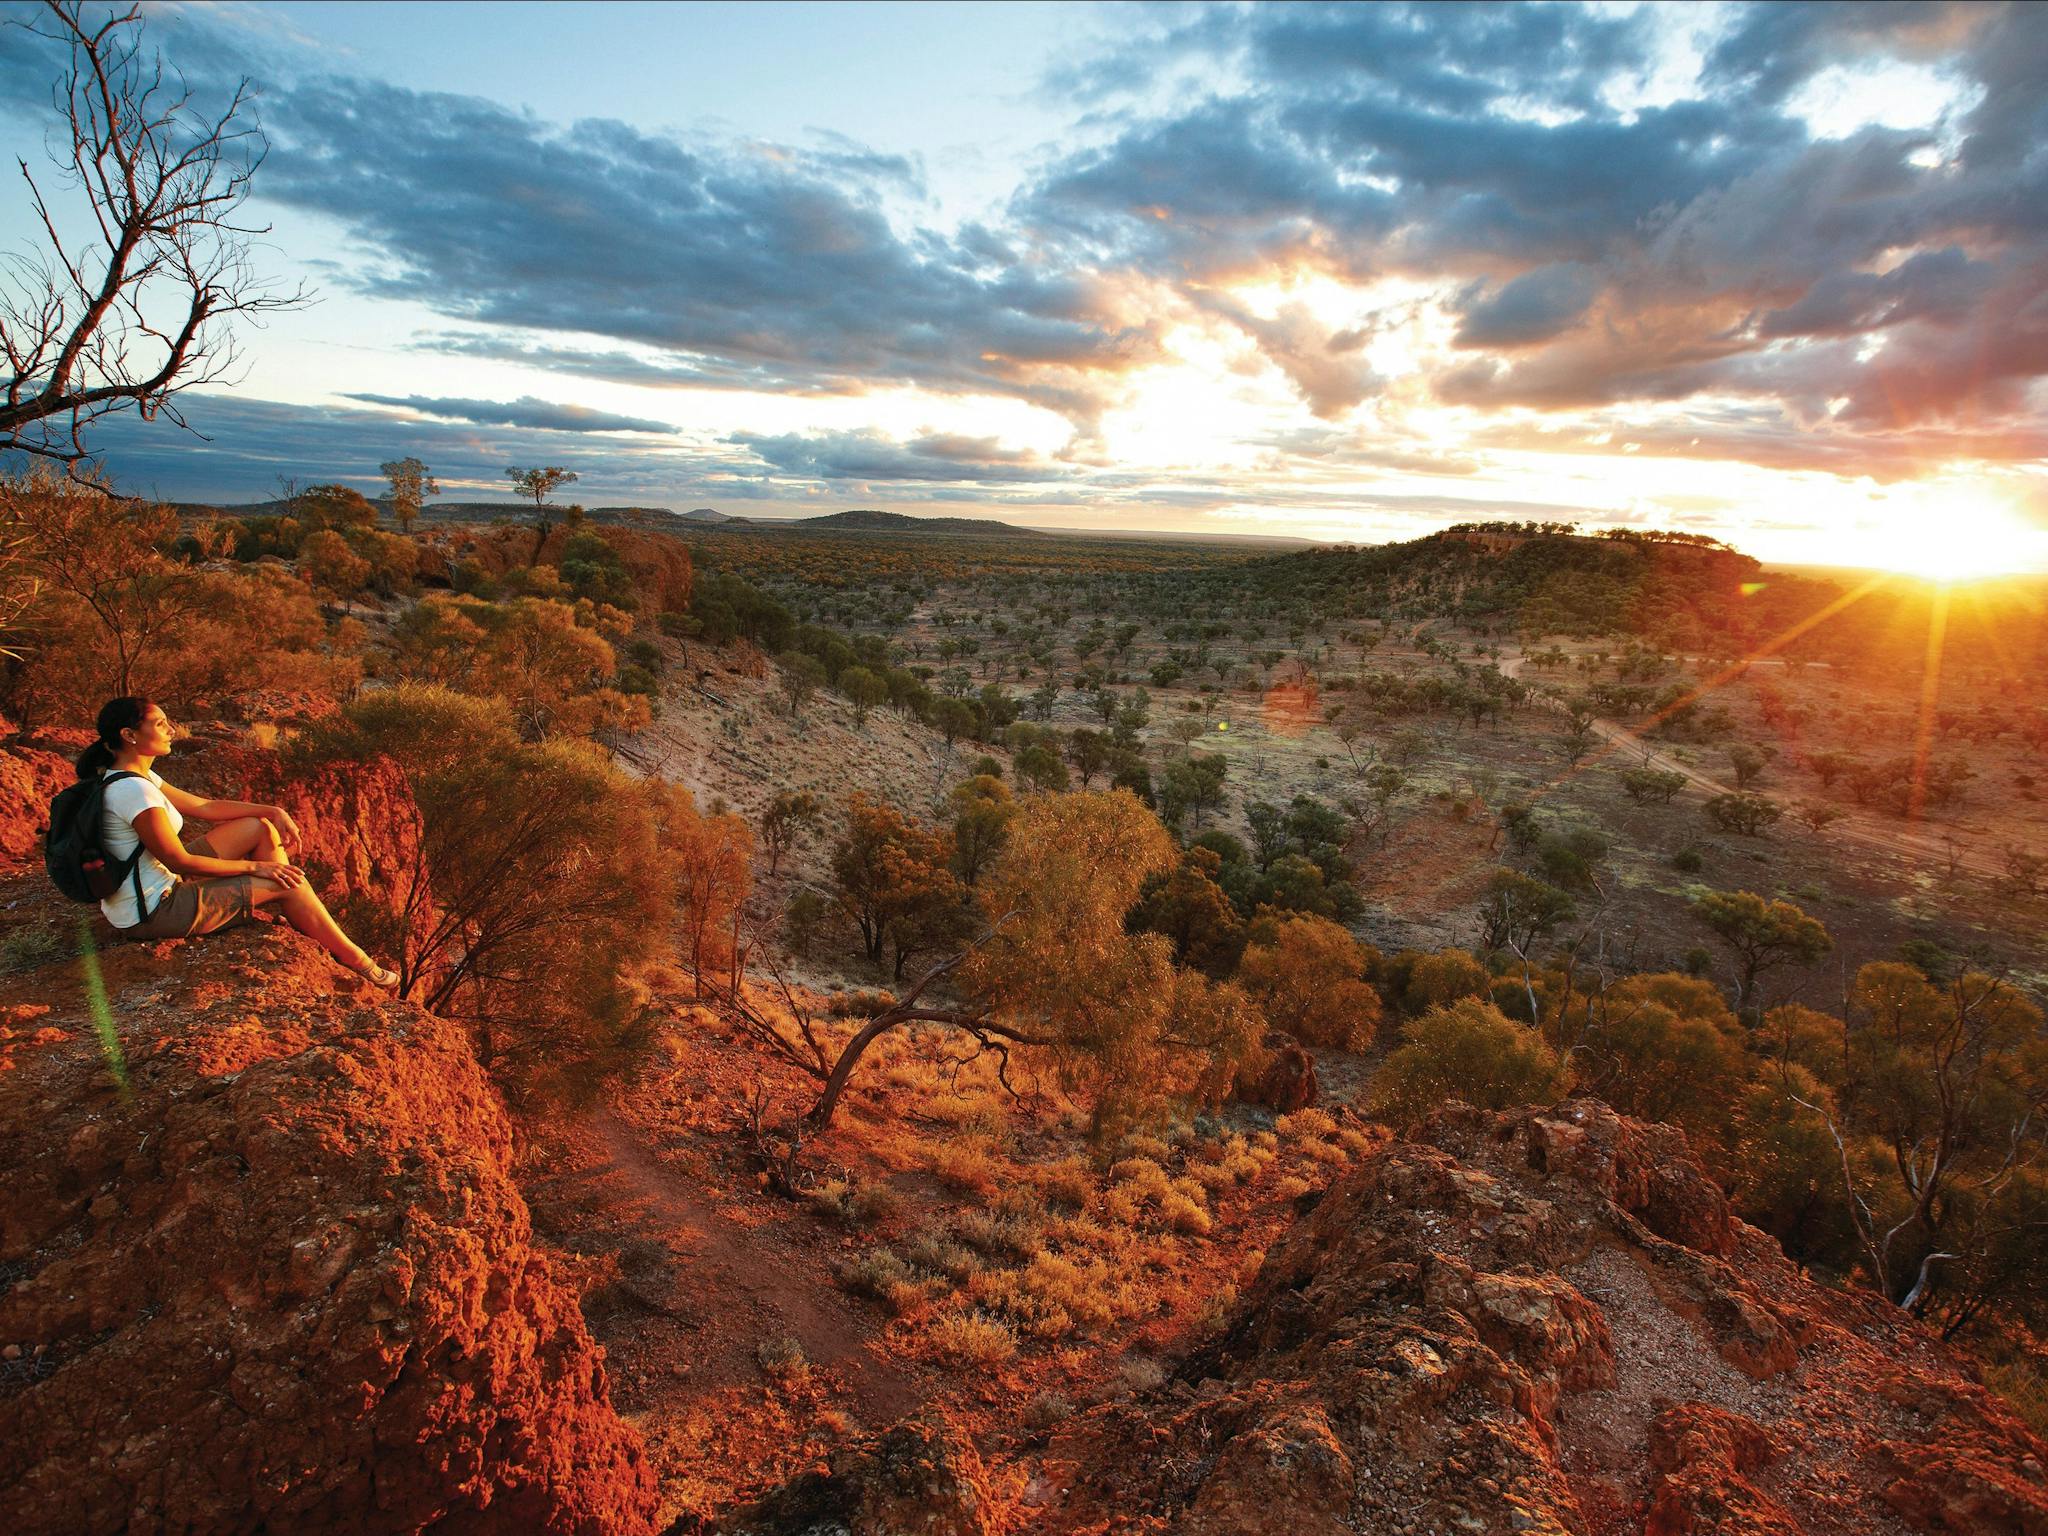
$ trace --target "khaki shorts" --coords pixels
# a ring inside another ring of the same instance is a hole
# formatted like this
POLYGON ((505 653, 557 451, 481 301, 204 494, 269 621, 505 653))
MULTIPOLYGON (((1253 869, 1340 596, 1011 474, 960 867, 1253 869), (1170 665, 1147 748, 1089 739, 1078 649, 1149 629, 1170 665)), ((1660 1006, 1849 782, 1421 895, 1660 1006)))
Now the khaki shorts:
MULTIPOLYGON (((151 942, 200 936, 250 921, 255 911, 251 875, 178 880, 141 923, 117 931, 128 941, 151 942)), ((206 838, 202 837, 187 845, 190 852, 203 856, 215 856, 206 838)))

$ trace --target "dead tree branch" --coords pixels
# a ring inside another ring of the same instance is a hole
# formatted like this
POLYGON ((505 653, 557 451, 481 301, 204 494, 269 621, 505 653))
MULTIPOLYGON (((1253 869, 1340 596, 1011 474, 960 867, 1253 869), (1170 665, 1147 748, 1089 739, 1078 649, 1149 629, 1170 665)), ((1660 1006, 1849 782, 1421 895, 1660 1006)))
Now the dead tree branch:
POLYGON ((218 110, 203 108, 184 81, 141 47, 141 6, 99 18, 76 0, 46 0, 46 13, 22 29, 68 50, 69 63, 52 94, 65 126, 54 154, 58 176, 86 204, 84 217, 59 218, 35 172, 19 160, 39 248, 0 264, 0 446, 76 469, 87 460, 86 431, 95 421, 126 409, 191 430, 175 398, 184 390, 237 375, 241 358, 228 322, 301 306, 310 299, 303 287, 281 292, 257 274, 249 258, 253 241, 270 230, 240 215, 267 149, 246 78, 218 110))

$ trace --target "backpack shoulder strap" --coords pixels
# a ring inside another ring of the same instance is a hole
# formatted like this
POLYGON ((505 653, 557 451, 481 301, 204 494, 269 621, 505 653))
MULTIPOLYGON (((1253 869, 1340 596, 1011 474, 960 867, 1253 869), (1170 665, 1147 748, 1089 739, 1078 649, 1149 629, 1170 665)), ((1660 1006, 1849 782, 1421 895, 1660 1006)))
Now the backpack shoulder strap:
MULTIPOLYGON (((144 850, 138 833, 136 850, 127 858, 128 875, 134 891, 138 922, 150 915, 146 908, 140 869, 144 850)), ((132 770, 115 770, 103 774, 99 781, 102 794, 107 786, 124 779, 143 779, 147 777, 132 770)))

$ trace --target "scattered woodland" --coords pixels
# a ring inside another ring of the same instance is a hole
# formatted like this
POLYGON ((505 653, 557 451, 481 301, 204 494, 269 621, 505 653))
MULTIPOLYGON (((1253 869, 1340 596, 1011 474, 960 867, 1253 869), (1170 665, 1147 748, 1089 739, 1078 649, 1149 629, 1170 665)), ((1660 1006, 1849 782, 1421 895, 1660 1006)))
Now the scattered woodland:
MULTIPOLYGON (((1741 1212, 1822 1283, 1875 1293, 1962 1346, 2037 1427, 2048 1421, 2038 1342, 2048 1316, 2048 1046, 2043 1023, 2048 635, 2039 586, 1777 573, 1710 540, 1487 522, 1392 546, 1290 552, 1049 534, 798 529, 582 516, 551 471, 527 471, 498 521, 421 518, 431 471, 402 460, 377 501, 343 486, 292 486, 261 510, 152 507, 42 473, 0 487, 7 628, 0 707, 13 742, 74 747, 106 696, 147 693, 192 741, 278 754, 295 774, 382 761, 410 792, 413 888, 341 916, 400 971, 403 995, 461 1024, 519 1121, 537 1231, 569 1264, 672 1511, 709 1510, 920 1402, 948 1401, 998 1442, 1041 1435, 1080 1405, 1145 1386, 1228 1308, 1297 1204, 1388 1136, 1454 1099, 1494 1110, 1583 1094, 1680 1129, 1741 1212)), ((32 907, 0 933, 0 970, 30 973, 66 952, 53 918, 32 907)))
POLYGON ((820 1511, 821 1489, 858 1483, 926 1530, 1289 1530, 1580 1529, 1863 1531, 2041 1529, 2048 1314, 2047 591, 2037 579, 1933 585, 1897 576, 1777 571, 1703 536, 1495 520, 1378 548, 1073 536, 856 509, 800 524, 577 506, 566 467, 510 467, 501 503, 450 505, 420 459, 382 463, 383 492, 285 479, 260 506, 165 506, 118 496, 92 470, 94 424, 121 411, 181 425, 183 391, 237 377, 234 325, 310 300, 266 278, 247 199, 265 155, 247 81, 210 117, 141 41, 143 12, 51 3, 22 25, 59 55, 50 173, 20 165, 40 230, 0 296, 0 1065, 10 1204, 0 1216, 0 1488, 35 1529, 900 1529, 820 1511), (398 1000, 366 997, 281 930, 119 947, 32 868, 42 814, 109 697, 161 703, 178 739, 164 776, 216 795, 259 780, 300 806, 338 919, 398 972, 398 1000))

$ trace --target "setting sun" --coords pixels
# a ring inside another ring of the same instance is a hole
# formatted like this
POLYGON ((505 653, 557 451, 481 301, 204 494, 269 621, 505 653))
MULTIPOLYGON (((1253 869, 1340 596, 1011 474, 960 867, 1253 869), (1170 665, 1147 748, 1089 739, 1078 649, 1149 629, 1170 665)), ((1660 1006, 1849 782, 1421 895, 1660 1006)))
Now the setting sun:
POLYGON ((1945 583, 2034 569, 2039 562, 2041 536, 2000 503, 1963 494, 1944 495, 1910 517, 1870 531, 1868 548, 1848 551, 1853 561, 1945 583))

